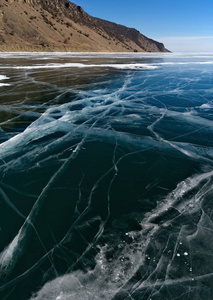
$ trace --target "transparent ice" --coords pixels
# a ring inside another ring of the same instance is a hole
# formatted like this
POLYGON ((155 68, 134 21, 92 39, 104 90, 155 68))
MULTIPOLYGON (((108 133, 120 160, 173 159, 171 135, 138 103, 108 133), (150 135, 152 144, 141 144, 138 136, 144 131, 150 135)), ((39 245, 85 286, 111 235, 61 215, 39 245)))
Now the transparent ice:
POLYGON ((212 73, 213 55, 209 54, 71 54, 40 54, 6 53, 0 57, 0 70, 5 77, 0 77, 1 82, 7 82, 9 86, 1 87, 0 148, 0 228, 0 267, 0 299, 69 300, 73 299, 86 300, 99 299, 116 300, 121 299, 168 300, 212 300, 213 292, 213 199, 213 150, 212 146, 213 134, 213 100, 212 73))

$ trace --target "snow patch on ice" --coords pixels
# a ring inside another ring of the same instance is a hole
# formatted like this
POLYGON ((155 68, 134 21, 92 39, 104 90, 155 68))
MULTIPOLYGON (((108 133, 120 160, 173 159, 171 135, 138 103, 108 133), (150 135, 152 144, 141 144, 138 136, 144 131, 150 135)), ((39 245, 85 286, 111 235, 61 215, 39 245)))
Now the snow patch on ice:
MULTIPOLYGON (((10 78, 5 75, 0 75, 0 81, 9 79, 10 78)), ((10 84, 6 83, 4 83, 0 82, 0 87, 3 86, 10 86, 10 84)))

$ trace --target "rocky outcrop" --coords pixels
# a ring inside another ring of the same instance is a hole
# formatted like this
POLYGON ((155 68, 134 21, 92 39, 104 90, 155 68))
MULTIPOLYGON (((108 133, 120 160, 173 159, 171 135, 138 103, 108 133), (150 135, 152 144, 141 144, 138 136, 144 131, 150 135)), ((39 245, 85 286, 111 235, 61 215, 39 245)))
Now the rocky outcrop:
POLYGON ((84 51, 129 52, 167 52, 163 44, 150 39, 143 35, 135 29, 126 27, 115 23, 92 17, 88 14, 79 6, 66 0, 0 0, 0 51, 84 51))

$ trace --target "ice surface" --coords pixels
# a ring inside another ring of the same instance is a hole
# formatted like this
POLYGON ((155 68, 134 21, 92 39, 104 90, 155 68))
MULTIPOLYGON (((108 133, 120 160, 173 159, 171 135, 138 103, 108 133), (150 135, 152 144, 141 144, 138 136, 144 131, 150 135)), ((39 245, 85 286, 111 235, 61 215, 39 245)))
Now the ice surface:
POLYGON ((212 118, 212 55, 166 54, 67 54, 40 54, 6 53, 0 61, 0 69, 4 69, 7 58, 8 75, 15 84, 3 90, 0 106, 1 143, 0 148, 0 224, 1 228, 0 249, 0 275, 1 281, 0 292, 1 298, 9 300, 26 299, 46 300, 97 299, 116 300, 121 299, 168 300, 212 300, 213 288, 213 242, 212 238, 213 228, 212 210, 213 156, 212 141, 213 135, 212 118))

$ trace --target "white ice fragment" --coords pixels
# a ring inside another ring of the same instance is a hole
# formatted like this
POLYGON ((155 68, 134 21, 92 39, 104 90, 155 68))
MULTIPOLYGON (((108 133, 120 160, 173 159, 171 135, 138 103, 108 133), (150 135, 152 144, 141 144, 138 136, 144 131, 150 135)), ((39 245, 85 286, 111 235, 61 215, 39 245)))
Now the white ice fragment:
POLYGON ((0 75, 0 81, 3 80, 8 79, 10 78, 5 75, 0 75))
POLYGON ((60 300, 64 298, 62 298, 63 296, 63 292, 61 292, 59 296, 57 296, 56 300, 60 300))
POLYGON ((187 256, 188 256, 188 252, 184 252, 184 255, 187 256))
POLYGON ((10 84, 6 83, 0 83, 0 87, 5 86, 10 86, 10 84))
POLYGON ((7 267, 7 266, 11 261, 15 252, 15 251, 18 247, 19 237, 20 239, 20 233, 18 233, 10 244, 1 254, 0 262, 0 266, 7 267))
POLYGON ((158 69, 159 67, 155 65, 153 65, 142 63, 119 64, 92 64, 74 63, 51 63, 47 64, 39 64, 28 66, 29 65, 23 66, 14 66, 13 69, 43 69, 70 68, 110 68, 128 70, 128 69, 133 70, 151 70, 158 69))
POLYGON ((199 107, 202 109, 207 109, 211 108, 211 105, 207 103, 203 104, 199 107))
POLYGON ((177 253, 177 256, 180 257, 181 256, 180 253, 177 253))
MULTIPOLYGON (((0 81, 5 80, 10 78, 5 75, 0 75, 0 81)), ((0 87, 3 86, 10 86, 10 84, 6 83, 0 83, 0 87)))

